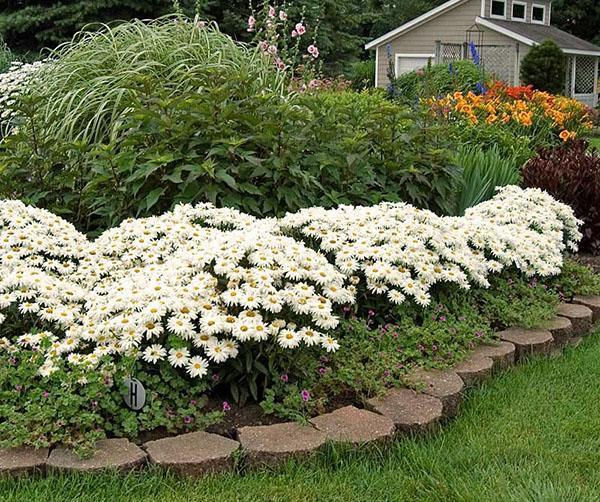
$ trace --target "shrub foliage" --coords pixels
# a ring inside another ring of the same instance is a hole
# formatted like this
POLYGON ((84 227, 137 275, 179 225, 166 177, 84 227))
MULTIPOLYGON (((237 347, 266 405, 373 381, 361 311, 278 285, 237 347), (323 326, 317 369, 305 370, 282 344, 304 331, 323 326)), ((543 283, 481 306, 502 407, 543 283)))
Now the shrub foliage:
POLYGON ((542 188, 555 197, 573 208, 577 217, 583 220, 581 248, 596 253, 600 252, 600 156, 595 149, 589 150, 586 140, 571 141, 560 147, 543 149, 539 152, 537 156, 527 162, 523 169, 523 180, 525 185, 542 188))
POLYGON ((558 45, 554 42, 550 40, 546 40, 539 45, 531 48, 524 58, 521 64, 521 79, 525 85, 531 85, 536 89, 550 92, 556 94, 560 94, 564 93, 565 85, 566 59, 565 55, 558 45))

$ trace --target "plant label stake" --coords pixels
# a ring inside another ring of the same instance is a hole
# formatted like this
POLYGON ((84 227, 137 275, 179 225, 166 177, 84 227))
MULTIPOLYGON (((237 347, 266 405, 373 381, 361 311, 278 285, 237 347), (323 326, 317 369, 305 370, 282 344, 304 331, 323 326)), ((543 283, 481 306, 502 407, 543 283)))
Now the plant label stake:
POLYGON ((124 401, 127 406, 134 411, 138 411, 142 409, 145 403, 146 397, 146 392, 141 382, 134 378, 129 377, 124 380, 126 390, 123 396, 124 401))

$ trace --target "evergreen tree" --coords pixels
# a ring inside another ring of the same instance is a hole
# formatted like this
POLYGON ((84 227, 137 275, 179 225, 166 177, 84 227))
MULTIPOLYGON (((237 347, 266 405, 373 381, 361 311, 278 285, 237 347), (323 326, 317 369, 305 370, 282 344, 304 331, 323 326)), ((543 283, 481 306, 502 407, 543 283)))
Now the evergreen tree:
POLYGON ((531 48, 524 58, 521 65, 521 80, 526 85, 531 85, 537 89, 550 92, 554 94, 559 94, 564 92, 565 84, 566 60, 565 55, 558 45, 550 40, 546 40, 539 45, 531 48))

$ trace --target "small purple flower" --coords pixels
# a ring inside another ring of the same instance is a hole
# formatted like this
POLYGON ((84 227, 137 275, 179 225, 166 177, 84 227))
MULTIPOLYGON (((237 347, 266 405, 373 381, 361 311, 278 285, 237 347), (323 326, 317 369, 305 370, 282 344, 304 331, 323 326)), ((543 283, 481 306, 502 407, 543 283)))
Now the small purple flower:
POLYGON ((352 309, 348 306, 344 306, 343 308, 343 312, 345 313, 349 313, 351 310, 352 309))
POLYGON ((391 374, 390 370, 384 370, 383 374, 385 378, 386 377, 389 377, 391 374))
POLYGON ((326 368, 322 367, 321 366, 318 370, 319 375, 321 375, 321 376, 325 374, 327 370, 326 368))
POLYGON ((304 388, 301 392, 301 396, 304 402, 308 402, 311 396, 309 391, 305 389, 304 388))
POLYGON ((226 401, 225 400, 222 404, 223 411, 225 411, 226 412, 231 410, 231 405, 226 401))
POLYGON ((189 416, 184 416, 183 418, 183 422, 186 424, 191 424, 193 419, 189 416))
POLYGON ((479 331, 478 331, 475 333, 475 337, 480 338, 484 336, 483 332, 479 331))
POLYGON ((197 401, 192 399, 191 401, 190 399, 190 406, 196 406, 197 402, 197 401))
POLYGON ((218 373, 214 373, 212 376, 212 380, 215 382, 219 381, 220 379, 220 375, 218 373))
POLYGON ((42 394, 42 397, 46 398, 51 394, 47 391, 44 391, 42 394))
POLYGON ((372 317, 375 316, 375 311, 371 309, 369 309, 368 312, 368 317, 372 317))
POLYGON ((440 316, 439 319, 439 321, 444 322, 446 321, 446 316, 440 316))
POLYGON ((280 380, 285 383, 287 383, 289 381, 289 377, 288 374, 283 374, 280 376, 280 380))

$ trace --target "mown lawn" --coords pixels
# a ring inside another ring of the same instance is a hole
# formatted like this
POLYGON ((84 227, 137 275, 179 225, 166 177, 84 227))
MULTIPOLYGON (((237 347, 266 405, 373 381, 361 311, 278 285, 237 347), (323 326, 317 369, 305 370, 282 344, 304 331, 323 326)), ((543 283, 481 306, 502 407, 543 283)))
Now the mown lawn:
POLYGON ((600 150, 600 137, 592 137, 588 139, 590 146, 592 146, 600 150))
POLYGON ((517 368, 491 381, 482 389, 472 392, 459 417, 437 435, 419 440, 402 439, 385 451, 364 451, 355 453, 330 449, 314 461, 290 465, 277 472, 218 476, 198 481, 183 480, 156 472, 130 475, 74 476, 54 476, 46 478, 0 481, 0 501, 115 501, 276 500, 294 501, 341 500, 513 501, 598 501, 600 497, 600 332, 576 349, 568 349, 563 358, 538 360, 517 368))

